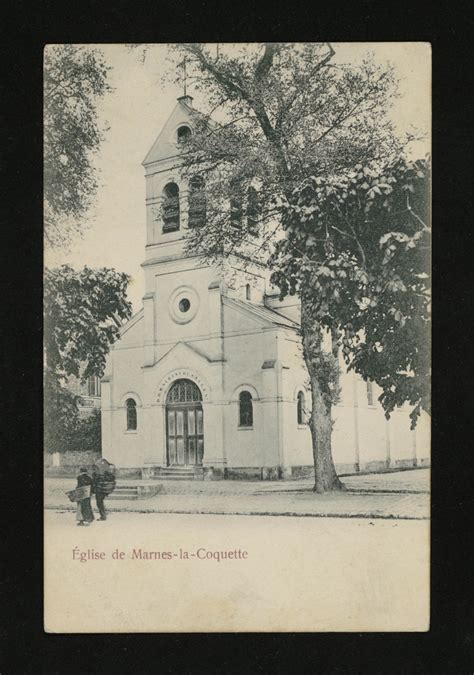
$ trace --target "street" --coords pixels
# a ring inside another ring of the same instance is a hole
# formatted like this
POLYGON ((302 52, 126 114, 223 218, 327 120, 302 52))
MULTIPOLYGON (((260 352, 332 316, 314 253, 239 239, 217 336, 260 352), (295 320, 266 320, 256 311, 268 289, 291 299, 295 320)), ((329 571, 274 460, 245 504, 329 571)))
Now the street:
POLYGON ((429 628, 429 522, 425 520, 406 520, 318 518, 113 512, 105 522, 94 522, 89 527, 77 528, 72 511, 45 511, 45 629, 50 632, 154 632, 299 631, 419 631, 429 628))
MULTIPOLYGON (((428 519, 430 511, 430 469, 424 468, 398 472, 348 476, 341 478, 347 491, 322 494, 315 494, 312 490, 314 480, 259 481, 163 481, 156 496, 140 500, 107 499, 108 511, 120 511, 158 513, 184 513, 295 516, 354 517, 412 519, 428 519)), ((45 483, 45 507, 55 509, 75 509, 64 493, 74 488, 77 481, 71 478, 46 478, 45 483)), ((140 481, 127 480, 129 486, 140 481)))

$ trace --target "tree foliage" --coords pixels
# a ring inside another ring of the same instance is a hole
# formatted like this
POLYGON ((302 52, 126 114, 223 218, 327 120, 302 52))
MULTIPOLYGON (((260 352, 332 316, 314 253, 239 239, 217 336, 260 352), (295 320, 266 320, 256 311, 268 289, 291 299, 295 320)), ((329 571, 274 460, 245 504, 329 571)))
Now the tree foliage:
POLYGON ((69 449, 69 441, 79 421, 78 402, 78 397, 66 388, 50 369, 46 368, 45 372, 43 397, 44 403, 44 448, 48 453, 63 452, 69 449))
MULTIPOLYGON (((80 416, 78 409, 78 397, 73 394, 66 389, 61 388, 55 393, 46 386, 45 391, 44 448, 50 453, 63 453, 67 451, 101 453, 101 417, 100 410, 95 408, 86 416, 80 416)), ((47 382, 50 384, 54 381, 48 378, 47 382)))
POLYGON ((272 280, 280 287, 282 296, 297 293, 307 297, 313 320, 330 329, 341 346, 347 365, 365 378, 376 382, 382 389, 380 400, 388 417, 395 407, 407 402, 412 405, 413 426, 422 409, 430 411, 430 288, 429 165, 426 160, 410 161, 400 158, 386 166, 357 164, 353 170, 337 176, 309 177, 294 193, 295 199, 286 205, 282 223, 287 236, 278 243, 272 260, 276 269, 272 280))
POLYGON ((129 279, 128 275, 109 268, 90 268, 86 266, 77 273, 70 265, 63 265, 57 268, 46 270, 44 285, 45 342, 46 360, 47 366, 60 379, 65 381, 70 376, 79 377, 84 383, 90 375, 102 376, 108 351, 111 345, 118 339, 121 325, 131 316, 131 304, 127 299, 126 292, 129 279))
POLYGON ((67 383, 69 378, 76 377, 84 384, 90 375, 103 376, 106 358, 111 345, 119 338, 121 325, 131 316, 131 304, 127 299, 126 292, 129 276, 108 268, 93 269, 88 267, 76 272, 69 264, 58 268, 46 270, 44 284, 45 404, 45 447, 52 452, 67 449, 66 440, 70 441, 79 433, 77 403, 77 397, 68 390, 67 383))
POLYGON ((93 153, 99 148, 105 130, 99 124, 96 108, 97 101, 111 89, 107 81, 108 69, 101 50, 69 45, 47 45, 44 55, 44 215, 46 241, 53 246, 67 246, 74 235, 81 233, 87 211, 97 190, 97 175, 92 162, 93 153))
POLYGON ((99 408, 95 408, 86 416, 79 418, 71 434, 68 439, 68 450, 77 451, 96 453, 100 453, 101 449, 101 414, 99 408))
POLYGON ((274 236, 274 220, 281 217, 282 207, 305 178, 339 173, 356 165, 397 157, 403 144, 394 132, 392 123, 386 114, 397 94, 396 79, 391 66, 379 64, 370 56, 357 65, 334 62, 334 50, 330 44, 274 44, 234 46, 227 54, 223 47, 217 55, 210 46, 199 44, 178 45, 177 50, 180 57, 185 56, 190 79, 197 91, 205 94, 207 110, 193 113, 193 135, 181 152, 188 174, 205 173, 209 196, 207 227, 193 230, 188 248, 205 251, 208 256, 239 251, 265 259, 274 236), (259 191, 259 231, 248 221, 246 196, 251 185, 259 191), (230 200, 241 202, 242 217, 238 228, 229 209, 224 207, 230 200))

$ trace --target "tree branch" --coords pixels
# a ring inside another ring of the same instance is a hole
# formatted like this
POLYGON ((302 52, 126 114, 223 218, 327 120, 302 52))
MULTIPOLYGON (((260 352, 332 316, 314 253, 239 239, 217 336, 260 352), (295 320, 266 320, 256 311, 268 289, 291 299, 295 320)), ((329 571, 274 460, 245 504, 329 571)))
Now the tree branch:
MULTIPOLYGON (((202 69, 206 70, 214 76, 217 82, 221 84, 228 93, 234 96, 237 95, 243 99, 254 113, 266 138, 270 143, 276 153, 278 162, 283 175, 288 175, 290 170, 280 138, 273 127, 263 104, 260 100, 255 98, 252 94, 249 88, 244 87, 242 83, 237 82, 236 77, 233 78, 229 76, 206 57, 201 47, 195 44, 186 44, 182 47, 195 57, 200 64, 202 69)), ((271 55, 271 60, 269 54, 264 62, 263 71, 268 73, 273 61, 273 56, 275 52, 269 48, 273 45, 268 45, 268 50, 271 55)))
POLYGON ((258 62, 255 71, 255 80, 258 82, 262 80, 268 73, 271 68, 273 63, 273 59, 275 55, 281 48, 278 43, 266 43, 264 53, 261 58, 258 62))
MULTIPOLYGON (((318 137, 314 142, 314 145, 321 141, 324 137, 336 128, 343 122, 350 118, 360 105, 362 103, 367 99, 374 89, 373 85, 355 104, 349 111, 348 113, 341 112, 341 114, 337 116, 335 122, 318 137)), ((384 75, 382 75, 379 80, 383 79, 384 75)))
POLYGON ((424 221, 415 213, 411 207, 409 200, 409 196, 407 192, 407 209, 410 214, 421 224, 424 229, 429 230, 429 229, 424 221))

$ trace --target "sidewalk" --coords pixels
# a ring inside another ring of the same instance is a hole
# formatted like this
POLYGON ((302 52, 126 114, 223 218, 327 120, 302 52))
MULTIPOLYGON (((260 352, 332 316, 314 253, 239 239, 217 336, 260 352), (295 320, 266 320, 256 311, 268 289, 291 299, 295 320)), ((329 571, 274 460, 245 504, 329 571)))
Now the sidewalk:
MULTIPOLYGON (((347 476, 341 479, 347 491, 317 495, 312 490, 313 482, 309 480, 298 480, 267 482, 243 481, 155 481, 162 485, 160 492, 152 498, 140 500, 108 500, 107 505, 108 512, 173 513, 185 513, 245 515, 387 518, 406 519, 428 519, 430 506, 429 488, 430 470, 426 468, 389 473, 347 476)), ((45 482, 44 508, 60 510, 75 510, 75 506, 68 501, 65 492, 75 487, 75 479, 47 478, 45 482)), ((130 484, 135 481, 117 481, 130 484)))

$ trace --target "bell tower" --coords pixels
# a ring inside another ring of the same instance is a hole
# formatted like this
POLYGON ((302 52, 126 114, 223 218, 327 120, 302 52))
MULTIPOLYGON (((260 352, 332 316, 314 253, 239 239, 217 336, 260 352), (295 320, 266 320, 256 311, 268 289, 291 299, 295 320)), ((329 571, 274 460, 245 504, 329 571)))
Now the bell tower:
POLYGON ((164 256, 175 255, 183 251, 183 239, 189 224, 189 211, 188 207, 189 185, 181 176, 180 165, 180 154, 192 132, 193 121, 192 96, 181 96, 167 121, 144 160, 146 187, 146 262, 164 256))
MULTIPOLYGON (((198 256, 185 255, 184 242, 189 229, 203 225, 206 218, 206 198, 204 178, 197 176, 188 179, 181 170, 182 165, 181 154, 193 132, 194 113, 191 96, 185 95, 179 97, 174 109, 144 160, 146 187, 146 225, 147 229, 145 259, 142 264, 145 274, 145 294, 143 298, 145 328, 144 367, 150 367, 157 363, 171 345, 192 340, 199 335, 220 334, 220 294, 223 287, 215 269, 211 266, 204 265, 198 256)), ((208 341, 204 352, 212 359, 220 348, 217 337, 208 341)))
MULTIPOLYGON (((200 344, 205 358, 212 362, 222 360, 222 295, 232 294, 263 304, 265 281, 261 273, 254 273, 255 280, 250 299, 250 286, 244 277, 233 287, 228 287, 217 267, 203 263, 202 256, 185 254, 185 240, 189 230, 205 225, 207 210, 205 177, 198 174, 191 176, 182 170, 182 153, 193 131, 197 113, 192 106, 192 96, 184 95, 179 97, 173 110, 143 162, 146 184, 146 226, 147 230, 145 259, 142 264, 145 274, 145 294, 143 298, 145 331, 144 367, 151 367, 163 357, 165 347, 180 342, 200 344)), ((228 260, 229 278, 240 279, 238 268, 228 260)))

